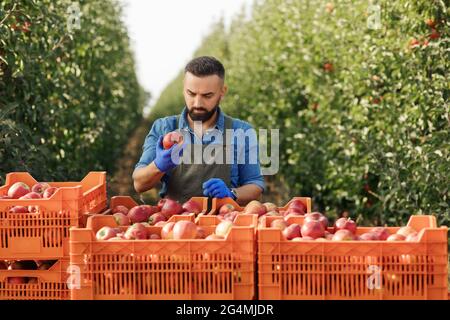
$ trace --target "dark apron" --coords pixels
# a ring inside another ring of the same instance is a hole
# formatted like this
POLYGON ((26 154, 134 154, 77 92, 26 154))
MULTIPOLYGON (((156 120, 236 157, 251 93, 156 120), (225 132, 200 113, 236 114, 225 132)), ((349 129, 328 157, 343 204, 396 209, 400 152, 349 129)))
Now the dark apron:
MULTIPOLYGON (((224 158, 223 164, 218 163, 208 164, 204 163, 200 164, 194 164, 194 153, 192 150, 191 155, 191 164, 182 163, 172 170, 168 181, 166 197, 177 200, 181 203, 184 203, 192 197, 204 197, 202 184, 212 178, 218 178, 223 180, 227 186, 231 187, 231 179, 230 175, 231 171, 231 164, 226 164, 226 158, 224 158)), ((226 155, 226 145, 225 143, 226 129, 232 129, 232 118, 225 116, 225 128, 223 135, 222 155, 226 155)), ((206 146, 202 144, 201 148, 202 154, 206 146)), ((177 118, 177 129, 178 127, 179 119, 179 115, 177 118)), ((193 146, 193 143, 187 146, 193 146)))

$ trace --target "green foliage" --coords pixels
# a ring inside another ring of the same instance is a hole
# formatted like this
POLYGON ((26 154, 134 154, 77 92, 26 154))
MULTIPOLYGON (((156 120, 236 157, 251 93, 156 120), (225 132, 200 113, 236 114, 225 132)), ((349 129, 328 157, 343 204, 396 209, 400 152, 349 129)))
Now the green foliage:
POLYGON ((130 132, 140 120, 143 107, 149 95, 139 86, 135 73, 135 68, 126 28, 121 21, 121 8, 117 1, 78 1, 81 10, 80 29, 68 30, 69 6, 74 2, 67 0, 56 1, 44 0, 11 1, 7 0, 0 3, 0 179, 4 179, 6 172, 27 171, 39 179, 52 181, 59 180, 79 180, 89 171, 100 170, 114 171, 115 159, 119 156, 130 132))
POLYGON ((375 223, 398 224, 414 213, 438 213, 441 223, 449 223, 449 157, 448 70, 450 65, 446 51, 448 40, 448 21, 444 20, 447 9, 442 2, 379 1, 381 8, 381 29, 368 29, 367 21, 371 13, 367 1, 335 1, 333 10, 327 10, 326 1, 292 1, 268 0, 255 7, 252 20, 230 36, 229 83, 231 90, 227 106, 236 115, 247 118, 257 127, 273 127, 281 129, 281 173, 291 188, 291 195, 312 195, 322 209, 337 214, 347 210, 375 223), (424 22, 430 18, 438 21, 439 39, 427 39, 432 30, 424 22), (409 45, 411 38, 417 38, 421 44, 413 49, 409 45))
POLYGON ((225 109, 230 115, 248 120, 257 128, 280 128, 280 174, 291 190, 286 199, 295 195, 312 196, 319 209, 332 216, 347 211, 367 223, 397 225, 406 222, 410 214, 420 213, 437 214, 440 224, 449 224, 450 118, 448 101, 450 60, 448 56, 449 31, 448 10, 443 1, 380 0, 372 3, 380 5, 381 29, 368 28, 368 20, 375 15, 369 1, 358 0, 334 1, 333 8, 325 1, 264 0, 256 2, 249 22, 239 16, 223 38, 228 42, 225 61, 230 92, 224 104, 225 109), (440 36, 429 38, 433 31, 426 23, 429 18, 437 22, 436 29, 440 36), (418 46, 410 46, 412 38, 420 41, 418 46))

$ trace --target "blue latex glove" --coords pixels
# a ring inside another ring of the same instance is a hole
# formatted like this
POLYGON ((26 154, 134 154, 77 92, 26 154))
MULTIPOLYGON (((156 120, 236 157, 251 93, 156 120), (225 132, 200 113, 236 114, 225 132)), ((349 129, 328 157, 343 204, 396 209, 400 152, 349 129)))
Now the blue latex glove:
POLYGON ((203 183, 203 193, 205 196, 217 198, 223 198, 228 197, 232 198, 232 194, 230 188, 226 185, 224 181, 218 178, 213 178, 203 183))
POLYGON ((161 136, 158 141, 156 147, 156 157, 154 161, 157 168, 162 172, 166 173, 177 166, 181 162, 181 158, 183 151, 185 147, 185 143, 181 144, 175 144, 169 149, 165 150, 162 144, 163 136, 161 136))

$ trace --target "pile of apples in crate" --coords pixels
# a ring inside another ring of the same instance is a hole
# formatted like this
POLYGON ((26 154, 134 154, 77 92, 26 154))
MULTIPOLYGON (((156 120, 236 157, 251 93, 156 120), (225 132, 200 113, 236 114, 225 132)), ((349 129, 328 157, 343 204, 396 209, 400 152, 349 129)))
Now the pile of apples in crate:
MULTIPOLYGON (((30 188, 26 183, 22 182, 15 182, 8 190, 7 195, 0 196, 0 200, 3 199, 48 199, 57 191, 58 187, 52 187, 47 183, 37 183, 30 188)), ((37 212, 38 209, 37 206, 15 206, 10 209, 10 213, 32 213, 37 212)))
POLYGON ((409 226, 401 227, 395 234, 391 234, 387 228, 381 227, 375 227, 367 232, 357 236, 357 225, 355 221, 350 218, 343 217, 336 220, 333 227, 329 227, 328 220, 324 215, 318 212, 305 214, 303 224, 301 225, 295 223, 289 224, 285 219, 272 220, 271 227, 279 228, 282 232, 283 236, 288 240, 297 241, 381 241, 418 241, 418 232, 409 226))
POLYGON ((113 228, 108 226, 103 227, 97 231, 96 236, 97 240, 142 240, 149 239, 156 240, 160 239, 164 240, 173 239, 177 240, 182 239, 205 239, 209 240, 220 239, 224 239, 234 223, 229 221, 225 221, 218 224, 213 234, 207 235, 203 227, 197 225, 193 222, 185 220, 176 222, 168 221, 173 215, 183 215, 198 214, 202 212, 201 206, 196 202, 191 199, 181 205, 179 202, 169 199, 161 199, 156 206, 146 205, 139 205, 129 209, 121 204, 111 209, 112 213, 118 227, 113 228), (162 227, 160 232, 156 233, 148 231, 150 226, 162 227))
POLYGON ((252 201, 246 206, 242 212, 236 211, 236 208, 231 204, 226 204, 220 207, 218 215, 221 219, 233 221, 236 216, 241 213, 253 214, 257 214, 261 224, 263 216, 279 216, 282 218, 271 221, 270 227, 282 230, 282 234, 287 240, 298 241, 385 241, 418 241, 418 231, 409 226, 401 227, 396 233, 392 234, 387 228, 381 227, 374 227, 368 232, 358 235, 358 227, 356 222, 350 218, 343 217, 336 220, 333 226, 330 225, 327 217, 323 214, 319 212, 306 213, 307 211, 306 205, 299 199, 292 200, 286 210, 281 210, 273 203, 262 203, 258 201, 252 201), (295 223, 289 224, 288 216, 304 216, 303 225, 295 223))
MULTIPOLYGON (((0 262, 0 270, 47 270, 51 268, 56 261, 57 260, 21 260, 11 261, 5 260, 0 262)), ((38 280, 37 278, 27 277, 21 277, 18 276, 14 277, 7 277, 7 284, 36 284, 38 280)))

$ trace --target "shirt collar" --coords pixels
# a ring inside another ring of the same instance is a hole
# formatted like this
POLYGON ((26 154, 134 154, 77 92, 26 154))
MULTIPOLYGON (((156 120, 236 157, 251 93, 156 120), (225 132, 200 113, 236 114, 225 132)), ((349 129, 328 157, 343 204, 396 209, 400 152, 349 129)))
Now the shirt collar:
MULTIPOLYGON (((215 125, 214 128, 219 130, 222 134, 224 132, 225 128, 225 120, 224 113, 222 112, 220 107, 218 107, 218 117, 215 125)), ((192 132, 192 130, 189 126, 189 124, 187 120, 187 109, 185 106, 184 108, 179 119, 178 127, 181 129, 186 129, 192 132)))

